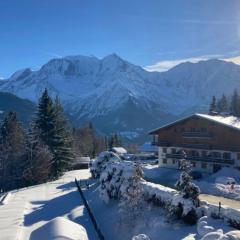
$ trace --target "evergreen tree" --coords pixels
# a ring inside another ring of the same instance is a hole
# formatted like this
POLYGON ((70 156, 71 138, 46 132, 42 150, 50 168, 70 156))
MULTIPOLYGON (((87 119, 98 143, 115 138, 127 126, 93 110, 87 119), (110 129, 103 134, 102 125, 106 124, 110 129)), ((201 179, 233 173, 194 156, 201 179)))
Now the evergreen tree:
POLYGON ((228 101, 225 95, 223 94, 221 98, 221 100, 220 98, 217 102, 217 112, 220 113, 225 113, 229 111, 228 101))
POLYGON ((120 136, 116 134, 112 134, 114 135, 111 135, 108 142, 108 146, 110 150, 114 147, 118 147, 122 146, 122 141, 120 136))
POLYGON ((55 176, 59 177, 64 171, 70 167, 70 165, 74 158, 72 144, 73 143, 72 134, 71 130, 65 118, 63 108, 60 102, 58 96, 55 101, 54 107, 55 115, 55 119, 54 123, 55 127, 55 131, 53 141, 53 148, 54 150, 53 155, 54 155, 51 173, 55 176))
POLYGON ((237 90, 235 90, 232 96, 231 101, 231 107, 230 105, 231 113, 235 116, 240 117, 240 98, 237 90))
POLYGON ((217 112, 216 98, 214 95, 212 98, 212 102, 211 102, 209 110, 209 114, 213 114, 213 113, 217 112))
POLYGON ((184 154, 183 157, 183 159, 179 160, 179 169, 183 171, 182 172, 179 179, 175 185, 177 190, 180 191, 183 197, 183 198, 187 198, 191 199, 195 207, 198 207, 199 205, 199 199, 200 189, 193 183, 192 182, 192 178, 190 175, 190 173, 192 169, 191 163, 187 160, 186 159, 186 154, 184 154))
POLYGON ((39 101, 36 117, 34 125, 38 130, 40 139, 53 151, 53 143, 55 136, 55 124, 56 114, 52 100, 48 94, 48 92, 46 88, 39 101))
POLYGON ((44 144, 46 144, 53 155, 53 160, 51 166, 50 174, 52 178, 56 178, 62 175, 63 172, 68 168, 70 164, 73 159, 72 142, 70 129, 65 118, 64 114, 63 109, 58 98, 57 97, 54 103, 48 94, 48 92, 46 88, 42 96, 39 101, 38 109, 35 122, 35 127, 39 133, 39 137, 44 144))
POLYGON ((17 188, 23 186, 22 178, 25 165, 25 147, 26 149, 25 140, 25 132, 17 118, 16 113, 10 111, 7 116, 6 116, 0 129, 0 158, 2 167, 0 179, 0 189, 7 190, 17 188))

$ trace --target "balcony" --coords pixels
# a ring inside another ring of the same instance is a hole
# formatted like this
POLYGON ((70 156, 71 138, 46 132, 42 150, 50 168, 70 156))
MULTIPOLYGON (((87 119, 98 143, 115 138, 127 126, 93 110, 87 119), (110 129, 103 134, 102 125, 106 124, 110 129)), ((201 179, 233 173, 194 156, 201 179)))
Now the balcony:
POLYGON ((155 146, 160 146, 165 147, 169 146, 169 142, 165 141, 153 141, 151 144, 155 146))
MULTIPOLYGON (((188 156, 187 155, 186 160, 195 161, 203 162, 214 163, 221 163, 230 164, 234 164, 234 160, 232 159, 225 159, 213 157, 205 156, 207 157, 201 156, 188 156)), ((180 154, 166 154, 167 159, 168 158, 181 159, 184 157, 180 154)))
POLYGON ((214 136, 213 135, 207 132, 185 132, 181 135, 185 138, 205 138, 210 139, 214 136))

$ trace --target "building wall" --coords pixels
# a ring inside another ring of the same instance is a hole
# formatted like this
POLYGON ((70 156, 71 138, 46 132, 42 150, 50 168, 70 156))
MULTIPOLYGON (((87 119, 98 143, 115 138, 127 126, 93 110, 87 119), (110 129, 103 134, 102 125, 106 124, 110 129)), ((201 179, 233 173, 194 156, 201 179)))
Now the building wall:
MULTIPOLYGON (((213 152, 217 152, 220 154, 220 158, 225 161, 224 154, 226 153, 230 154, 230 159, 228 160, 233 160, 235 164, 226 163, 222 163, 211 161, 212 160, 208 161, 188 160, 192 163, 192 167, 194 171, 195 170, 203 172, 209 172, 211 173, 215 171, 214 166, 215 164, 215 168, 217 164, 220 168, 227 167, 240 167, 240 156, 237 152, 223 151, 217 150, 195 149, 193 150, 197 152, 198 152, 199 156, 199 157, 204 159, 204 156, 202 156, 202 151, 203 151, 208 155, 212 154, 213 152)), ((175 156, 183 150, 187 153, 193 149, 194 148, 185 148, 177 147, 171 146, 173 147, 159 147, 159 166, 162 167, 175 168, 179 168, 179 160, 183 157, 177 158, 173 157, 169 157, 166 155, 174 155, 173 152, 176 152, 175 156)), ((187 154, 187 158, 189 155, 187 154)))

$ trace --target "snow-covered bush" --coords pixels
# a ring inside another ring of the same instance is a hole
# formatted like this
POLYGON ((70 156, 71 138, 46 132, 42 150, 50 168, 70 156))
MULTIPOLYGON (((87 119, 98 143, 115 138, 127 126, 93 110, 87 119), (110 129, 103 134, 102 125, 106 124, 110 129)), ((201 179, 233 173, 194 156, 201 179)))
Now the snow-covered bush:
POLYGON ((105 152, 100 153, 98 157, 90 163, 90 171, 93 178, 99 178, 101 173, 106 166, 104 165, 110 161, 119 161, 121 160, 119 156, 118 155, 114 153, 109 151, 105 151, 105 152))
POLYGON ((106 202, 113 198, 118 199, 120 199, 123 195, 125 193, 132 187, 134 183, 140 180, 143 174, 142 170, 140 166, 132 162, 117 160, 112 160, 107 163, 102 171, 99 179, 100 183, 100 185, 99 189, 101 198, 106 202))

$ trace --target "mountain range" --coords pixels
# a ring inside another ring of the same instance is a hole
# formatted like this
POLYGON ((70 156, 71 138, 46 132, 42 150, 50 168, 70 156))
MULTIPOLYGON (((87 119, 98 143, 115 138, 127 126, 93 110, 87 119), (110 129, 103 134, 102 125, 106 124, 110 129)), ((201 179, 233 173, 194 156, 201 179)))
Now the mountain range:
POLYGON ((220 96, 223 94, 230 95, 236 89, 240 89, 240 66, 233 63, 215 59, 193 63, 188 62, 180 64, 173 68, 165 72, 149 72, 139 66, 132 64, 115 54, 112 54, 101 59, 95 57, 79 56, 71 56, 60 58, 52 59, 38 70, 34 71, 28 68, 16 72, 11 77, 0 82, 0 91, 11 93, 21 98, 27 99, 36 103, 43 90, 47 88, 52 96, 59 96, 71 120, 77 127, 89 121, 93 122, 99 133, 107 134, 117 132, 130 139, 137 138, 147 132, 148 130, 161 125, 167 122, 194 112, 206 112, 213 95, 220 96))

